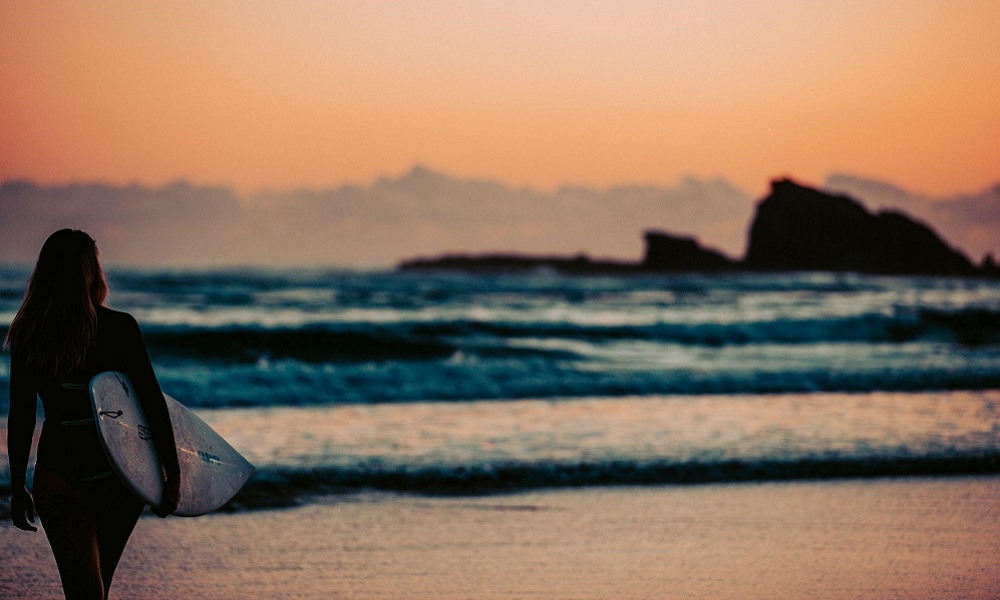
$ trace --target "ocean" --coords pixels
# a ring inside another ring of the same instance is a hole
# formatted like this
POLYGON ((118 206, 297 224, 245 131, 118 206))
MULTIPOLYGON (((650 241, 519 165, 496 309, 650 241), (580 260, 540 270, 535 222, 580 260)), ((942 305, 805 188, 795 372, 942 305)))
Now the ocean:
MULTIPOLYGON (((566 486, 647 485, 822 478, 1000 472, 1000 280, 872 276, 818 273, 570 277, 544 272, 516 275, 241 269, 217 270, 147 270, 109 269, 109 306, 132 313, 140 323, 163 390, 200 414, 259 468, 230 508, 279 506, 307 502, 320 495, 373 489, 436 494, 483 493, 566 486)), ((29 269, 0 268, 0 325, 4 333, 20 303, 29 269)), ((0 410, 6 415, 10 358, 0 359, 0 410)))

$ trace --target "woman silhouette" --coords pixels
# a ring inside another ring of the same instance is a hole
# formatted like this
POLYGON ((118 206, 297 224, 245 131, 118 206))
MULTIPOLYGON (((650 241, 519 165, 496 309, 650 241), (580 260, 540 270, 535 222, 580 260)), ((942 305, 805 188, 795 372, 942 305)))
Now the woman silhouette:
POLYGON ((55 557, 66 598, 106 599, 114 571, 144 505, 113 474, 98 437, 88 393, 88 382, 97 373, 110 370, 125 372, 133 383, 150 426, 163 469, 164 490, 161 502, 153 511, 163 518, 177 508, 179 485, 179 466, 169 416, 136 321, 129 315, 103 306, 108 291, 93 238, 81 231, 65 229, 53 233, 43 245, 22 304, 9 329, 6 340, 11 356, 8 448, 11 476, 11 516, 14 526, 32 532, 36 508, 55 557), (25 483, 38 397, 42 402, 45 417, 38 444, 32 497, 25 483))

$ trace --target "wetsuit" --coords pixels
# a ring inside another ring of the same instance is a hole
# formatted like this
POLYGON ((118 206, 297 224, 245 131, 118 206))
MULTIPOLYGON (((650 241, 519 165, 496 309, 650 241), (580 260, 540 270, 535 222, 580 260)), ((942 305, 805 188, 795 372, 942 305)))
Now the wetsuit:
POLYGON ((131 315, 98 306, 95 342, 87 352, 83 366, 74 370, 58 381, 47 380, 25 364, 16 347, 11 349, 10 408, 8 426, 12 483, 23 482, 30 448, 30 437, 34 427, 37 396, 41 398, 45 416, 38 444, 36 466, 53 472, 85 492, 107 493, 108 484, 94 484, 101 481, 117 483, 98 437, 89 395, 89 381, 99 372, 113 370, 126 373, 132 382, 144 411, 162 464, 167 474, 176 474, 178 470, 177 456, 167 410, 137 323, 131 315))

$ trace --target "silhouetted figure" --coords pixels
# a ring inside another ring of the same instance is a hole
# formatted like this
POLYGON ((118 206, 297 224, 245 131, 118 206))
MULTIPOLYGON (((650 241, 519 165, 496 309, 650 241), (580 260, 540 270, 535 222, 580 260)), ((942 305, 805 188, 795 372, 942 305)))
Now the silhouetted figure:
POLYGON ((164 517, 178 506, 179 468, 169 416, 136 321, 130 315, 105 308, 107 289, 94 240, 84 232, 66 229, 53 233, 43 245, 24 300, 8 331, 6 343, 11 353, 8 447, 11 475, 11 518, 15 527, 33 532, 34 512, 38 512, 57 563, 66 598, 106 599, 116 566, 144 505, 115 476, 99 441, 88 391, 90 379, 99 372, 113 370, 125 372, 132 380, 149 423, 164 472, 164 492, 160 505, 153 511, 164 517), (26 474, 39 396, 45 413, 34 472, 33 499, 26 486, 26 474))

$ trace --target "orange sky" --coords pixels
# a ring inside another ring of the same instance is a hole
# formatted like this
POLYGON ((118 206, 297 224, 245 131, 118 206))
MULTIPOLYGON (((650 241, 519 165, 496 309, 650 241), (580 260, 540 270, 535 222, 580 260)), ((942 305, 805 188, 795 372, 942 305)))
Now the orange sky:
POLYGON ((545 189, 563 184, 672 183, 685 175, 725 177, 752 193, 764 191, 768 178, 786 173, 817 184, 834 171, 887 180, 928 195, 974 192, 1000 180, 1000 6, 996 0, 945 2, 901 1, 643 2, 535 1, 375 2, 115 1, 55 2, 0 0, 0 179, 29 178, 45 183, 84 181, 163 183, 180 177, 197 183, 233 185, 241 191, 329 186, 398 174, 418 163, 461 177, 480 177, 545 189))

